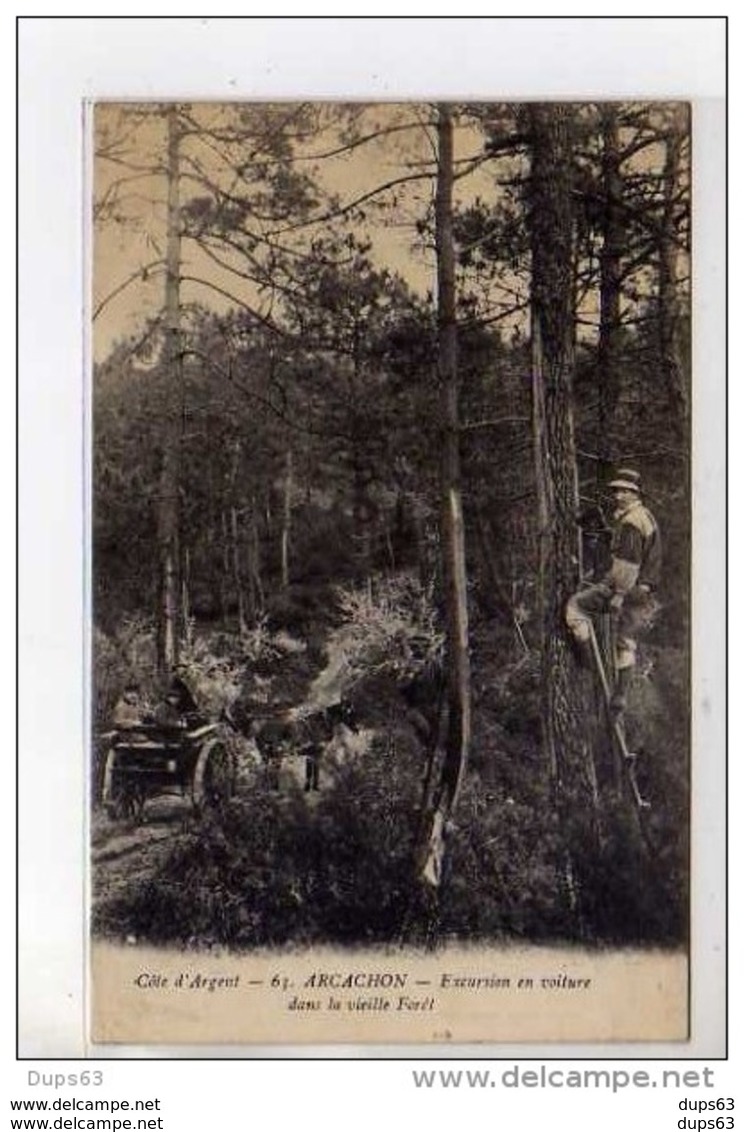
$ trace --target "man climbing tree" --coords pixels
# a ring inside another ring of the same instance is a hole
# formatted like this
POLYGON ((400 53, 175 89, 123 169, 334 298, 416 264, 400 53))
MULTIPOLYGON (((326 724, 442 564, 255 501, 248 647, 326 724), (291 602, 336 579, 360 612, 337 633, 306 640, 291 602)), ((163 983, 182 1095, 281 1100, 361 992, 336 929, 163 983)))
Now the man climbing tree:
POLYGON ((616 716, 625 710, 628 690, 636 662, 637 636, 652 625, 658 610, 658 604, 655 594, 658 585, 661 565, 661 542, 658 526, 654 517, 641 501, 640 474, 635 470, 624 468, 619 470, 609 485, 615 500, 610 567, 601 579, 572 595, 566 606, 566 620, 577 646, 583 664, 592 669, 595 663, 591 641, 593 615, 610 612, 617 616, 615 664, 617 675, 610 706, 616 716))

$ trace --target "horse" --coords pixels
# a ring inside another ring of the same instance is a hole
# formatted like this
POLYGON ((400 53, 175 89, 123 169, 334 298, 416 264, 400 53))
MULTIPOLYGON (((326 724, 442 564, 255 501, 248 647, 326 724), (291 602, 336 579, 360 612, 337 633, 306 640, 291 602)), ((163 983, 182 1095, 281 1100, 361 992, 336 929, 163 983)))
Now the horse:
POLYGON ((334 737, 338 727, 342 725, 357 733, 358 723, 353 705, 347 700, 341 700, 332 704, 304 712, 293 709, 273 718, 246 720, 240 730, 255 742, 268 773, 269 782, 274 789, 278 789, 280 769, 284 758, 288 755, 302 755, 305 761, 304 790, 308 792, 320 790, 319 767, 324 750, 334 737))
POLYGON ((305 792, 319 791, 319 770, 321 758, 325 749, 335 736, 337 727, 343 725, 355 733, 358 733, 358 721, 352 704, 346 700, 342 700, 315 711, 297 720, 300 742, 300 750, 305 756, 305 792))

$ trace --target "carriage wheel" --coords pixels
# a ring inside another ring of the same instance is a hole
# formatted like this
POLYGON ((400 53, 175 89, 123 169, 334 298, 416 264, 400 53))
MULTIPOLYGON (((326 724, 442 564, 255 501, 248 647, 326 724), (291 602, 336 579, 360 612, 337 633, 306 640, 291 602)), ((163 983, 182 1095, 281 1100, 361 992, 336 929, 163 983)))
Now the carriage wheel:
POLYGON ((218 739, 212 739, 204 745, 200 751, 194 773, 193 790, 193 798, 195 806, 218 806, 224 804, 234 794, 235 782, 235 769, 233 756, 222 741, 218 739))
POLYGON ((117 770, 117 752, 115 748, 110 748, 106 756, 102 792, 102 801, 107 814, 112 819, 122 819, 132 815, 133 801, 123 779, 121 772, 117 770))
POLYGON ((114 748, 108 750, 105 757, 104 770, 101 799, 107 814, 110 817, 115 817, 117 808, 115 800, 114 772, 116 756, 114 748))

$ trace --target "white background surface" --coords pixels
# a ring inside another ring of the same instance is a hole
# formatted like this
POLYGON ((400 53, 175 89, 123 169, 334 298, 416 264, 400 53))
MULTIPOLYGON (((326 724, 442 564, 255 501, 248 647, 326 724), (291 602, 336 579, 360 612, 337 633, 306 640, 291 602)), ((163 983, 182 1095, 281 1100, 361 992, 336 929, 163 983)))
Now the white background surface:
MULTIPOLYGON (((85 896, 84 703, 85 577, 84 376, 85 232, 82 103, 93 97, 182 98, 298 97, 421 98, 633 97, 686 98, 694 102, 695 344, 695 797, 694 1042, 687 1055, 714 1058, 722 1055, 724 911, 724 712, 725 332, 724 29, 721 20, 659 19, 299 19, 208 20, 180 15, 178 19, 22 19, 19 34, 19 673, 18 893, 20 1054, 29 1060, 16 1063, 11 950, 5 963, 7 1001, 1 1035, 7 1096, 42 1095, 26 1088, 29 1069, 60 1072, 60 1064, 37 1059, 85 1056, 85 896)), ((677 1093, 626 1091, 610 1102, 608 1095, 509 1090, 414 1091, 407 1063, 371 1061, 242 1063, 206 1061, 185 1065, 173 1051, 122 1051, 148 1060, 104 1062, 106 1096, 163 1096, 164 1127, 172 1131, 220 1123, 239 1101, 246 1122, 255 1120, 262 1097, 281 1121, 319 1122, 331 1128, 395 1118, 396 1109, 439 1127, 478 1113, 499 1124, 520 1118, 529 1128, 553 1119, 573 1128, 618 1127, 645 1112, 640 1127, 678 1127, 677 1093)), ((4 16, 7 146, 12 133, 12 26, 4 16)), ((12 795, 7 789, 8 818, 3 827, 8 862, 14 858, 12 795)), ((552 1058, 556 1049, 481 1051, 496 1056, 552 1058)), ((716 1081, 735 1087, 734 1065, 716 1064, 716 1081)), ((734 828, 730 861, 735 878, 742 842, 734 828)), ((12 436, 3 455, 6 484, 12 482, 12 436)), ((737 949, 732 941, 731 991, 737 993, 737 949)), ((738 1053, 738 1017, 733 1007, 731 1053, 738 1053)), ((637 1051, 575 1050, 603 1058, 637 1051)), ((731 791, 740 781, 733 737, 731 791)), ((703 1098, 727 1094, 724 1087, 690 1092, 703 1098)), ((180 1056, 214 1056, 214 1051, 185 1050, 180 1056)), ((11 397, 2 416, 12 428, 11 397)))

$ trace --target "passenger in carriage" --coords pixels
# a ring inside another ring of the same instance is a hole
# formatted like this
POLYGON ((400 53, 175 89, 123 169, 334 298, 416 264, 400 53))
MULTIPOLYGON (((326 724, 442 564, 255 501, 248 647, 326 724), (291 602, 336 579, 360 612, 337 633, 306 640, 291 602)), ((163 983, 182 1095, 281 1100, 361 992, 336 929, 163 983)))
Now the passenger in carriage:
POLYGON ((112 725, 116 730, 129 731, 142 727, 146 717, 146 710, 139 686, 134 682, 130 682, 126 686, 121 696, 115 705, 112 716, 112 725))
POLYGON ((152 716, 152 721, 160 726, 186 728, 202 721, 195 698, 182 676, 176 673, 172 678, 165 696, 155 709, 152 716))
POLYGON ((169 690, 164 699, 156 706, 152 715, 152 721, 159 726, 170 728, 183 728, 187 726, 180 708, 179 699, 176 692, 169 690))

